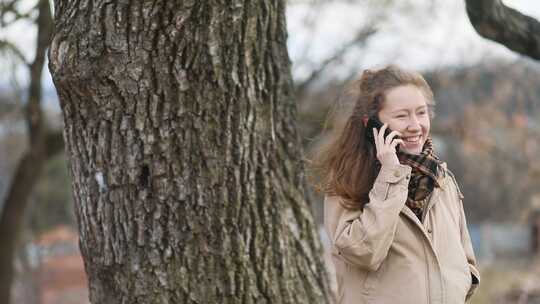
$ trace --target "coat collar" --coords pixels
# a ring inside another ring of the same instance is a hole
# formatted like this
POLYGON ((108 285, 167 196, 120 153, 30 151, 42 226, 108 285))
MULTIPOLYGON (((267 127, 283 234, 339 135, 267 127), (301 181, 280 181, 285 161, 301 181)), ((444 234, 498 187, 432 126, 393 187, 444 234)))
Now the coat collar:
MULTIPOLYGON (((426 215, 435 204, 440 202, 441 191, 446 191, 449 177, 446 171, 446 163, 441 164, 443 168, 443 172, 439 173, 438 180, 440 187, 436 187, 431 194, 428 203, 424 217, 427 216, 426 215)), ((401 211, 406 216, 411 220, 417 224, 417 226, 423 230, 425 230, 423 224, 414 213, 407 205, 404 205, 401 211)))

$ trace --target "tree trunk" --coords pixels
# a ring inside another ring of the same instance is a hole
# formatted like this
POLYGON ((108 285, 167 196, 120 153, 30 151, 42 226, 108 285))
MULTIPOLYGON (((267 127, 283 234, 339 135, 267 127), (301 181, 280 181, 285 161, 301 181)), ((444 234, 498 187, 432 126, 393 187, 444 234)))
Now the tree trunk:
POLYGON ((289 59, 286 48, 285 1, 167 1, 77 1, 57 0, 55 4, 56 31, 49 53, 50 65, 65 121, 64 131, 80 236, 80 246, 89 280, 91 303, 326 303, 330 295, 318 234, 304 196, 302 152, 295 126, 296 107, 293 101, 289 59))

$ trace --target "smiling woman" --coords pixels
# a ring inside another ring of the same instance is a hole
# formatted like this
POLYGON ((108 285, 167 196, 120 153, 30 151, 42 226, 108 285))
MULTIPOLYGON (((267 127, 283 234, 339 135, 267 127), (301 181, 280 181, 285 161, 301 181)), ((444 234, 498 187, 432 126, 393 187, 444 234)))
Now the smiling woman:
POLYGON ((336 268, 338 287, 338 303, 413 303, 417 304, 440 303, 454 304, 463 303, 471 296, 479 283, 480 277, 466 224, 462 201, 463 197, 453 175, 442 160, 437 157, 429 135, 431 120, 433 116, 433 93, 421 74, 404 70, 396 66, 389 66, 379 70, 366 70, 355 84, 356 102, 351 114, 338 136, 327 148, 321 151, 315 163, 324 178, 317 188, 325 194, 324 207, 324 223, 332 243, 332 259, 336 268), (377 123, 382 126, 378 128, 370 128, 377 123))

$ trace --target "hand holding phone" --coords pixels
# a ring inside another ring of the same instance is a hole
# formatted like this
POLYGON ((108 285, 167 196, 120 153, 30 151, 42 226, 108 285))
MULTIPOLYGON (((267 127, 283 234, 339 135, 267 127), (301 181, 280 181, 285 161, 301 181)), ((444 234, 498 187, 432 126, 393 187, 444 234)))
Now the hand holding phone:
POLYGON ((377 153, 377 157, 381 163, 381 165, 392 165, 399 164, 399 160, 396 153, 398 148, 398 145, 403 143, 403 140, 399 137, 400 133, 397 131, 393 131, 388 128, 388 124, 383 124, 376 118, 370 118, 366 126, 366 134, 367 138, 375 144, 376 149, 377 153))
MULTIPOLYGON (((366 129, 366 136, 367 138, 371 143, 375 144, 375 141, 374 136, 372 130, 374 128, 378 130, 382 128, 384 124, 377 118, 379 117, 370 117, 367 122, 366 129)), ((391 131, 388 127, 384 132, 384 137, 388 136, 392 130, 391 131)))

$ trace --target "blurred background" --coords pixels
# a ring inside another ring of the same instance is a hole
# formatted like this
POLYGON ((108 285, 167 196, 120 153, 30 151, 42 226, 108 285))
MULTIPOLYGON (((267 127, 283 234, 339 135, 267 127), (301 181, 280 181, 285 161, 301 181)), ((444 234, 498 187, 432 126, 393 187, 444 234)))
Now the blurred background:
MULTIPOLYGON (((462 190, 469 228, 482 274, 482 283, 471 303, 540 303, 540 264, 537 258, 540 248, 540 79, 540 65, 537 61, 518 54, 497 43, 482 38, 474 30, 467 16, 464 2, 460 0, 427 0, 297 1, 289 0, 287 10, 289 36, 288 41, 297 95, 298 123, 307 157, 326 140, 334 127, 344 120, 352 102, 344 93, 349 82, 360 74, 363 69, 380 67, 392 63, 421 72, 432 87, 437 105, 432 128, 436 151, 455 174, 462 190), (328 119, 330 113, 337 113, 335 119, 328 119)), ((88 303, 83 263, 78 251, 76 226, 65 154, 61 142, 62 120, 56 94, 46 64, 46 47, 40 38, 52 28, 51 18, 38 18, 41 7, 38 0, 0 0, 0 211, 2 221, 9 220, 11 212, 24 212, 23 221, 12 225, 13 233, 0 238, 19 236, 13 259, 16 271, 12 290, 14 303, 88 303), (28 104, 37 104, 42 110, 47 126, 46 154, 42 157, 29 159, 34 143, 28 128, 28 104), (43 168, 38 179, 20 174, 24 166, 43 168), (40 66, 44 67, 43 73, 35 72, 40 66)), ((540 19, 540 3, 536 1, 506 0, 505 4, 533 18, 540 19)), ((309 196, 317 222, 322 225, 321 197, 310 189, 309 196)), ((6 258, 8 249, 0 242, 0 259, 6 258)), ((320 231, 324 245, 328 246, 328 237, 321 226, 320 231)))

